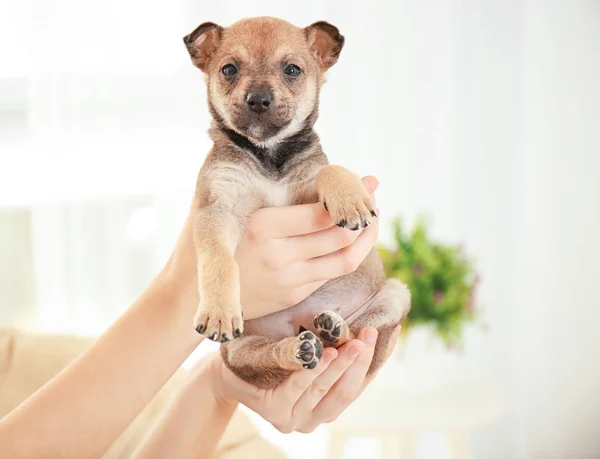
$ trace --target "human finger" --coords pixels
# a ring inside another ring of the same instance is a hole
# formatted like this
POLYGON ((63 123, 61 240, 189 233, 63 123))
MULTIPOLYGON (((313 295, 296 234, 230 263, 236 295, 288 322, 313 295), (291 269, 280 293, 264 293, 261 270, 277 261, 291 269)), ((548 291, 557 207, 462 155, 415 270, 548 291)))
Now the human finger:
POLYGON ((315 408, 313 412, 315 419, 320 419, 324 422, 329 422, 335 420, 339 415, 360 393, 364 384, 364 381, 371 363, 373 356, 378 333, 376 328, 371 327, 366 327, 360 331, 359 338, 365 345, 364 349, 356 358, 352 364, 343 374, 332 389, 315 408))
POLYGON ((330 254, 312 259, 306 261, 304 265, 299 267, 303 272, 301 274, 302 283, 306 283, 327 280, 351 273, 357 269, 369 253, 375 244, 378 236, 379 224, 379 218, 375 218, 370 226, 362 230, 361 233, 354 243, 349 246, 330 254))
MULTIPOLYGON (((283 238, 307 234, 331 228, 334 224, 329 215, 321 203, 316 203, 282 207, 271 207, 260 209, 253 214, 248 225, 248 231, 269 237, 278 238, 283 238)), ((372 193, 378 188, 378 182, 376 178, 371 176, 366 176, 362 181, 369 192, 372 193)))
POLYGON ((352 340, 346 344, 338 356, 329 366, 326 371, 322 372, 311 384, 304 392, 294 407, 293 416, 301 418, 311 418, 314 416, 309 416, 314 408, 326 395, 329 391, 351 365, 364 348, 364 344, 358 340, 352 340))
POLYGON ((326 370, 338 354, 337 350, 330 348, 323 349, 322 357, 318 365, 313 370, 306 370, 302 369, 293 373, 288 379, 275 389, 275 397, 280 396, 285 398, 286 403, 293 402, 293 406, 297 401, 310 386, 316 378, 326 370))

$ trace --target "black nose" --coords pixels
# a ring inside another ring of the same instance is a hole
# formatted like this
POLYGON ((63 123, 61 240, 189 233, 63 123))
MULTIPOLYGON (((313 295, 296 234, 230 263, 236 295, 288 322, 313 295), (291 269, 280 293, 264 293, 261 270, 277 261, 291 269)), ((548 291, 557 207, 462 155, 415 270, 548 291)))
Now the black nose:
POLYGON ((264 92, 253 92, 248 94, 246 101, 250 110, 251 110, 259 114, 264 112, 268 110, 270 106, 272 101, 272 97, 270 93, 264 92))

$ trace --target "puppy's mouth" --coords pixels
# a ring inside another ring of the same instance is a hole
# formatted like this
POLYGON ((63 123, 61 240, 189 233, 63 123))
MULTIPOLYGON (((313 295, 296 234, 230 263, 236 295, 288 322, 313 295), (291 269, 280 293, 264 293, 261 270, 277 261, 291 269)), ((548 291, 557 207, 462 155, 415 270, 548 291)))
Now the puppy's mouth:
POLYGON ((240 128, 247 137, 260 141, 264 141, 271 137, 275 136, 287 126, 291 121, 279 122, 275 122, 267 120, 258 119, 258 118, 242 124, 240 128))
POLYGON ((259 110, 258 112, 240 104, 236 104, 228 107, 230 109, 224 113, 223 121, 233 130, 250 141, 255 144, 261 144, 283 135, 287 135, 287 133, 295 122, 296 117, 295 110, 286 105, 276 105, 270 106, 268 110, 259 110))

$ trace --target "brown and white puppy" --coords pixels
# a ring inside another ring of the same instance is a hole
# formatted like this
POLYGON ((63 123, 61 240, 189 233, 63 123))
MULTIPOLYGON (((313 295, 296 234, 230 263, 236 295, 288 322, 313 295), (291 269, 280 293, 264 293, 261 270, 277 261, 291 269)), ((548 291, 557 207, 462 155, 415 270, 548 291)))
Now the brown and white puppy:
POLYGON ((339 166, 330 166, 313 129, 317 117, 319 93, 326 71, 337 62, 345 40, 334 25, 319 21, 303 29, 279 19, 260 17, 240 21, 226 28, 207 21, 183 38, 194 65, 204 72, 207 84, 209 108, 213 118, 210 135, 214 143, 198 176, 195 204, 196 208, 194 241, 197 253, 200 303, 193 322, 197 332, 222 343, 221 351, 225 362, 232 371, 247 381, 261 387, 274 387, 296 370, 316 367, 324 346, 340 346, 355 336, 362 326, 378 327, 379 336, 370 372, 374 371, 383 363, 385 348, 392 332, 410 309, 410 294, 404 285, 395 280, 387 280, 375 249, 355 271, 330 281, 295 307, 243 324, 239 276, 234 254, 249 214, 262 207, 322 202, 337 225, 352 230, 361 230, 376 216, 371 198, 356 175, 339 166))

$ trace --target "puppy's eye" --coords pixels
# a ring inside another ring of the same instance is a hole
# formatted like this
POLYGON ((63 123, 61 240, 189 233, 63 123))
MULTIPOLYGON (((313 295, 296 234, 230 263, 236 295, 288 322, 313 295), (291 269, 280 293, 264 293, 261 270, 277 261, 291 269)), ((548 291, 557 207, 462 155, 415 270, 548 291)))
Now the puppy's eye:
POLYGON ((294 76, 292 77, 299 76, 302 72, 301 70, 297 65, 293 64, 289 64, 284 68, 284 73, 289 76, 294 76))
POLYGON ((231 77, 235 75, 237 72, 237 68, 232 64, 228 64, 221 68, 221 70, 223 75, 227 77, 231 77))

